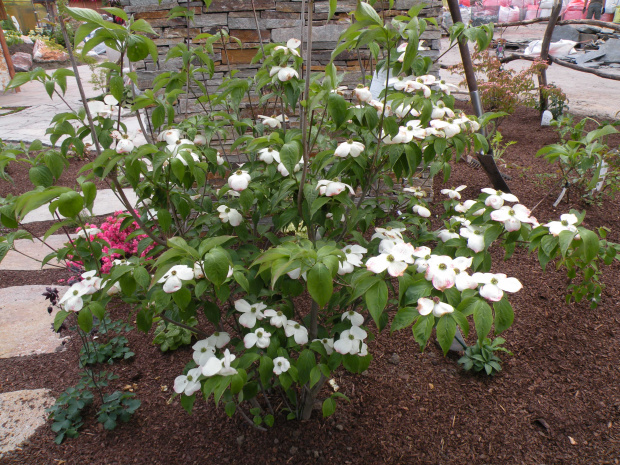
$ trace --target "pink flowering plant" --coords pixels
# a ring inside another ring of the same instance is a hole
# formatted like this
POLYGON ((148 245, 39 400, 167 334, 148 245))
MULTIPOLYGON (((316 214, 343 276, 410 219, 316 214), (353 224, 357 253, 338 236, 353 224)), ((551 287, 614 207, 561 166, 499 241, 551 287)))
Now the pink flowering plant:
MULTIPOLYGON (((478 120, 455 109, 450 87, 429 73, 432 61, 419 53, 419 37, 428 24, 417 16, 418 8, 384 21, 370 4, 361 2, 355 11, 355 21, 343 34, 334 55, 368 45, 379 70, 387 71, 379 95, 362 85, 352 91, 341 88, 343 77, 332 63, 321 73, 310 72, 311 38, 302 58, 298 39, 282 44, 264 44, 256 59, 262 64, 254 79, 227 77, 216 96, 204 94, 197 99, 206 111, 173 125, 179 114, 172 105, 193 82, 196 59, 207 75, 213 69, 212 48, 225 34, 203 35, 206 44, 187 49, 185 43, 172 48, 169 57, 183 57, 184 69, 160 75, 155 87, 167 90, 163 97, 149 90, 136 97, 132 111, 153 107, 147 143, 127 150, 128 145, 94 145, 95 153, 79 190, 51 186, 22 195, 2 213, 2 222, 18 224, 29 211, 52 200, 50 208, 80 226, 81 239, 58 253, 80 259, 99 287, 75 284, 62 299, 63 309, 56 317, 57 324, 75 311, 85 328, 114 297, 132 306, 138 328, 146 332, 160 321, 187 329, 196 336, 193 352, 173 382, 175 394, 189 412, 197 399, 210 399, 262 429, 273 424, 278 414, 300 419, 310 418, 316 400, 323 395, 322 415, 331 415, 341 394, 322 389, 340 368, 359 374, 371 368, 373 336, 388 327, 393 331, 411 328, 413 338, 423 350, 433 335, 446 354, 459 330, 466 339, 473 320, 478 342, 509 329, 515 316, 508 298, 523 287, 516 278, 501 273, 501 264, 493 263, 489 248, 502 246, 508 258, 519 244, 529 245, 544 265, 552 261, 585 279, 586 290, 575 298, 598 296, 589 279, 598 274, 600 260, 614 259, 616 247, 580 225, 583 217, 575 215, 541 226, 515 196, 486 188, 472 199, 465 199, 465 185, 445 189, 443 223, 438 229, 430 219, 439 212, 425 201, 425 190, 414 186, 418 173, 424 170, 450 178, 451 162, 459 159, 467 149, 486 149, 478 120), (106 234, 83 222, 80 215, 83 208, 91 209, 97 193, 92 178, 108 178, 128 212, 117 217, 106 234), (103 276, 102 258, 121 250, 134 254, 127 261, 113 260, 108 274, 103 276), (121 190, 121 180, 136 193, 140 205, 134 209, 121 190), (241 100, 248 97, 249 112, 239 111, 241 100), (251 88, 263 96, 258 103, 249 97, 251 88), (231 161, 241 153, 246 161, 240 165, 231 161)), ((82 123, 97 135, 120 125, 123 96, 119 94, 114 109, 99 108, 98 116, 88 115, 82 123)), ((148 53, 149 47, 122 48, 128 41, 119 40, 116 46, 132 60, 148 53)), ((72 7, 67 11, 94 29, 99 23, 72 7)), ((134 79, 135 75, 111 66, 114 77, 134 79)), ((107 41, 106 25, 95 36, 107 41)))

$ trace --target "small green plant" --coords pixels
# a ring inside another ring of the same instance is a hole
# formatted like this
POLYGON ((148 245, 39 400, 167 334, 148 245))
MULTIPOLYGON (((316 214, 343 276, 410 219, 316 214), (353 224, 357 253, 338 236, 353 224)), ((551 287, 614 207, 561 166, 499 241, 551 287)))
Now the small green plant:
MULTIPOLYGON (((161 319, 156 328, 153 344, 159 345, 162 352, 173 351, 184 345, 189 345, 191 342, 193 333, 188 329, 172 324, 167 324, 161 319)), ((191 317, 185 324, 192 327, 196 326, 198 322, 195 318, 191 317)))
POLYGON ((49 415, 49 419, 54 420, 51 428, 57 435, 54 441, 58 444, 62 443, 65 437, 73 438, 78 436, 78 430, 83 424, 82 417, 82 413, 87 407, 93 403, 93 393, 87 390, 81 381, 76 387, 70 387, 59 396, 54 405, 46 410, 49 415))
POLYGON ((21 39, 21 35, 19 32, 15 31, 5 31, 5 36, 7 45, 9 46, 21 44, 23 43, 23 39, 21 39))
POLYGON ((507 148, 517 143, 516 141, 510 141, 504 144, 503 141, 503 136, 497 129, 493 135, 493 136, 489 142, 494 157, 497 162, 501 160, 507 148))
POLYGON ((506 342, 502 337, 497 337, 492 341, 486 337, 484 340, 477 340, 475 345, 466 347, 465 354, 457 361, 467 372, 473 369, 476 373, 484 370, 486 374, 490 376, 494 375, 501 370, 501 366, 502 360, 494 352, 501 351, 512 355, 512 353, 505 348, 500 346, 506 342))
POLYGON ((99 363, 105 363, 112 364, 115 360, 132 358, 135 354, 127 347, 128 339, 120 333, 130 331, 134 328, 120 320, 112 322, 107 316, 103 321, 98 323, 95 328, 94 333, 98 334, 85 342, 80 351, 80 363, 83 365, 93 365, 99 363), (109 338, 105 338, 102 336, 115 335, 109 338), (104 342, 98 341, 101 336, 104 342))
MULTIPOLYGON (((550 84, 543 88, 542 91, 543 96, 547 101, 547 108, 552 114, 554 119, 557 120, 569 109, 568 103, 569 101, 567 95, 558 87, 554 84, 550 84)), ((539 111, 541 110, 540 101, 538 101, 535 107, 539 111)))
POLYGON ((111 394, 104 397, 104 401, 98 413, 97 418, 99 422, 103 424, 104 428, 108 430, 113 430, 117 425, 118 421, 128 422, 133 414, 141 406, 141 401, 135 398, 135 393, 115 391, 111 394))

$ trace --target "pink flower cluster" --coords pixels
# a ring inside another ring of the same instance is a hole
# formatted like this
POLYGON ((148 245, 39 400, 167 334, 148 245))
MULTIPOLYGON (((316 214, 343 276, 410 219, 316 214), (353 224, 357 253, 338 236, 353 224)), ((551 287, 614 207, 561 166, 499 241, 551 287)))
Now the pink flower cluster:
MULTIPOLYGON (((145 234, 135 236, 130 239, 127 238, 140 227, 135 221, 125 229, 121 230, 121 225, 125 217, 121 216, 126 212, 118 211, 112 216, 107 217, 105 222, 98 226, 91 224, 86 224, 85 228, 96 228, 102 231, 92 237, 102 239, 110 245, 103 247, 102 267, 101 271, 105 274, 109 273, 115 259, 128 258, 137 254, 139 241, 149 236, 145 234), (111 249, 120 249, 124 253, 111 252, 111 249)), ((154 247, 150 245, 139 255, 143 257, 154 247)))

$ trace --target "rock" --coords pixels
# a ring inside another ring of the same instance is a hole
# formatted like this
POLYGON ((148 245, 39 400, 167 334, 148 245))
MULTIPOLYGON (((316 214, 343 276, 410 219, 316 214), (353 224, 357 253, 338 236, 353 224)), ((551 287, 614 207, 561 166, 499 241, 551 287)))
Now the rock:
POLYGON ((599 51, 604 51, 605 55, 602 59, 604 63, 620 63, 620 39, 609 39, 606 43, 599 47, 599 51))
POLYGON ((292 446, 289 451, 289 452, 291 455, 295 455, 298 451, 298 448, 296 446, 292 446))
POLYGON ((318 459, 320 455, 320 452, 316 450, 313 451, 314 458, 317 458, 318 459))
POLYGON ((28 36, 26 36, 22 35, 21 38, 24 44, 31 45, 34 43, 32 39, 28 36))
POLYGON ((6 452, 14 450, 32 436, 38 427, 45 424, 47 416, 45 412, 45 408, 50 407, 54 401, 47 389, 38 389, 34 390, 25 390, 9 392, 0 394, 0 457, 6 452))
MULTIPOLYGON (((53 333, 52 326, 55 314, 49 315, 46 310, 49 305, 42 294, 47 286, 41 285, 26 285, 0 289, 0 358, 8 358, 19 356, 46 353, 52 353, 62 348, 62 341, 57 333, 53 333)), ((57 288, 61 297, 68 288, 67 286, 51 286, 57 288)))
POLYGON ((601 28, 593 26, 582 26, 577 28, 577 29, 580 33, 587 34, 597 34, 601 32, 601 28))
POLYGON ((552 42, 556 42, 563 39, 566 40, 570 40, 575 42, 579 42, 579 32, 576 28, 566 25, 568 26, 557 26, 554 28, 551 40, 552 42))
POLYGON ((241 446, 243 443, 245 439, 245 436, 243 435, 241 435, 237 437, 236 440, 239 446, 241 446))
MULTIPOLYGON (((52 250, 48 246, 58 249, 64 246, 68 241, 67 235, 50 235, 44 244, 37 240, 19 239, 14 242, 15 251, 11 249, 0 263, 0 271, 6 270, 23 271, 41 270, 41 262, 52 250), (21 252, 27 256, 18 253, 21 252)), ((48 269, 54 268, 61 264, 55 259, 53 259, 42 268, 48 269)))
POLYGON ((389 360, 388 360, 390 364, 398 365, 400 361, 400 358, 398 354, 394 353, 393 353, 389 360))
POLYGON ((69 56, 66 52, 48 47, 42 40, 39 39, 35 41, 33 50, 33 54, 34 62, 40 63, 59 62, 63 62, 69 60, 69 56))
POLYGON ((341 424, 337 424, 336 427, 336 429, 340 430, 338 431, 342 431, 344 430, 344 426, 341 424))
POLYGON ((28 72, 32 68, 33 60, 32 56, 30 54, 22 52, 16 52, 15 54, 11 55, 11 57, 15 71, 18 72, 28 72))

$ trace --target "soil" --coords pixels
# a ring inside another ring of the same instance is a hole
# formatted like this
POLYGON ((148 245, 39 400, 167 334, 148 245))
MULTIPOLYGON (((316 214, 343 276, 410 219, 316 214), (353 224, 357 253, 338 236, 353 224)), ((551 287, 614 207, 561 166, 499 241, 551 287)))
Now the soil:
POLYGON ((18 52, 26 53, 32 55, 33 55, 33 52, 34 44, 30 44, 20 43, 22 44, 17 44, 9 46, 9 51, 11 55, 12 55, 18 52))
MULTIPOLYGON (((620 348, 620 323, 617 312, 620 290, 618 262, 604 269, 604 289, 600 305, 592 311, 587 302, 566 304, 564 292, 568 283, 564 269, 556 272, 551 264, 543 274, 535 258, 519 248, 512 259, 504 264, 500 251, 494 254, 494 269, 518 278, 525 287, 509 297, 516 314, 514 325, 503 335, 513 356, 504 356, 503 370, 493 378, 463 372, 456 362, 458 355, 444 356, 432 341, 422 354, 409 331, 380 333, 368 346, 374 358, 366 375, 352 375, 340 369, 333 378, 351 402, 339 401, 334 417, 323 419, 319 408, 308 422, 289 421, 277 414, 275 426, 265 434, 250 427, 238 416, 229 420, 221 406, 197 400, 191 417, 181 408, 178 397, 169 403, 174 379, 191 357, 191 348, 163 354, 152 343, 152 336, 132 331, 127 338, 136 358, 101 369, 113 370, 119 377, 110 387, 131 386, 143 403, 130 422, 104 432, 90 411, 77 438, 56 446, 50 426, 41 427, 22 449, 0 458, 0 464, 243 464, 260 462, 282 464, 337 463, 360 464, 617 464, 620 459, 620 393, 618 389, 620 348)), ((555 169, 534 154, 544 145, 558 141, 553 128, 540 128, 538 112, 521 108, 500 125, 505 141, 519 141, 505 152, 502 170, 513 178, 508 184, 524 205, 533 206, 546 196, 548 189, 540 184, 539 177, 555 169)), ((0 392, 22 389, 49 388, 55 396, 78 381, 75 337, 67 343, 67 351, 0 361, 0 392)), ((605 196, 600 205, 586 205, 574 194, 556 209, 552 207, 558 188, 544 199, 534 213, 541 223, 556 219, 571 208, 587 209, 586 227, 610 227, 609 240, 620 242, 619 201, 605 196)), ((488 182, 484 173, 461 162, 455 166, 448 186, 435 182, 435 199, 441 199, 440 188, 466 184, 465 199, 476 195, 488 182)), ((0 272, 0 286, 34 283, 33 272, 0 272)), ((133 323, 134 315, 121 305, 112 309, 113 318, 123 318, 133 323)), ((325 385, 323 396, 331 394, 331 387, 325 385)), ((48 318, 45 308, 41 309, 42 318, 48 318)), ((23 179, 16 184, 28 188, 23 179)))

